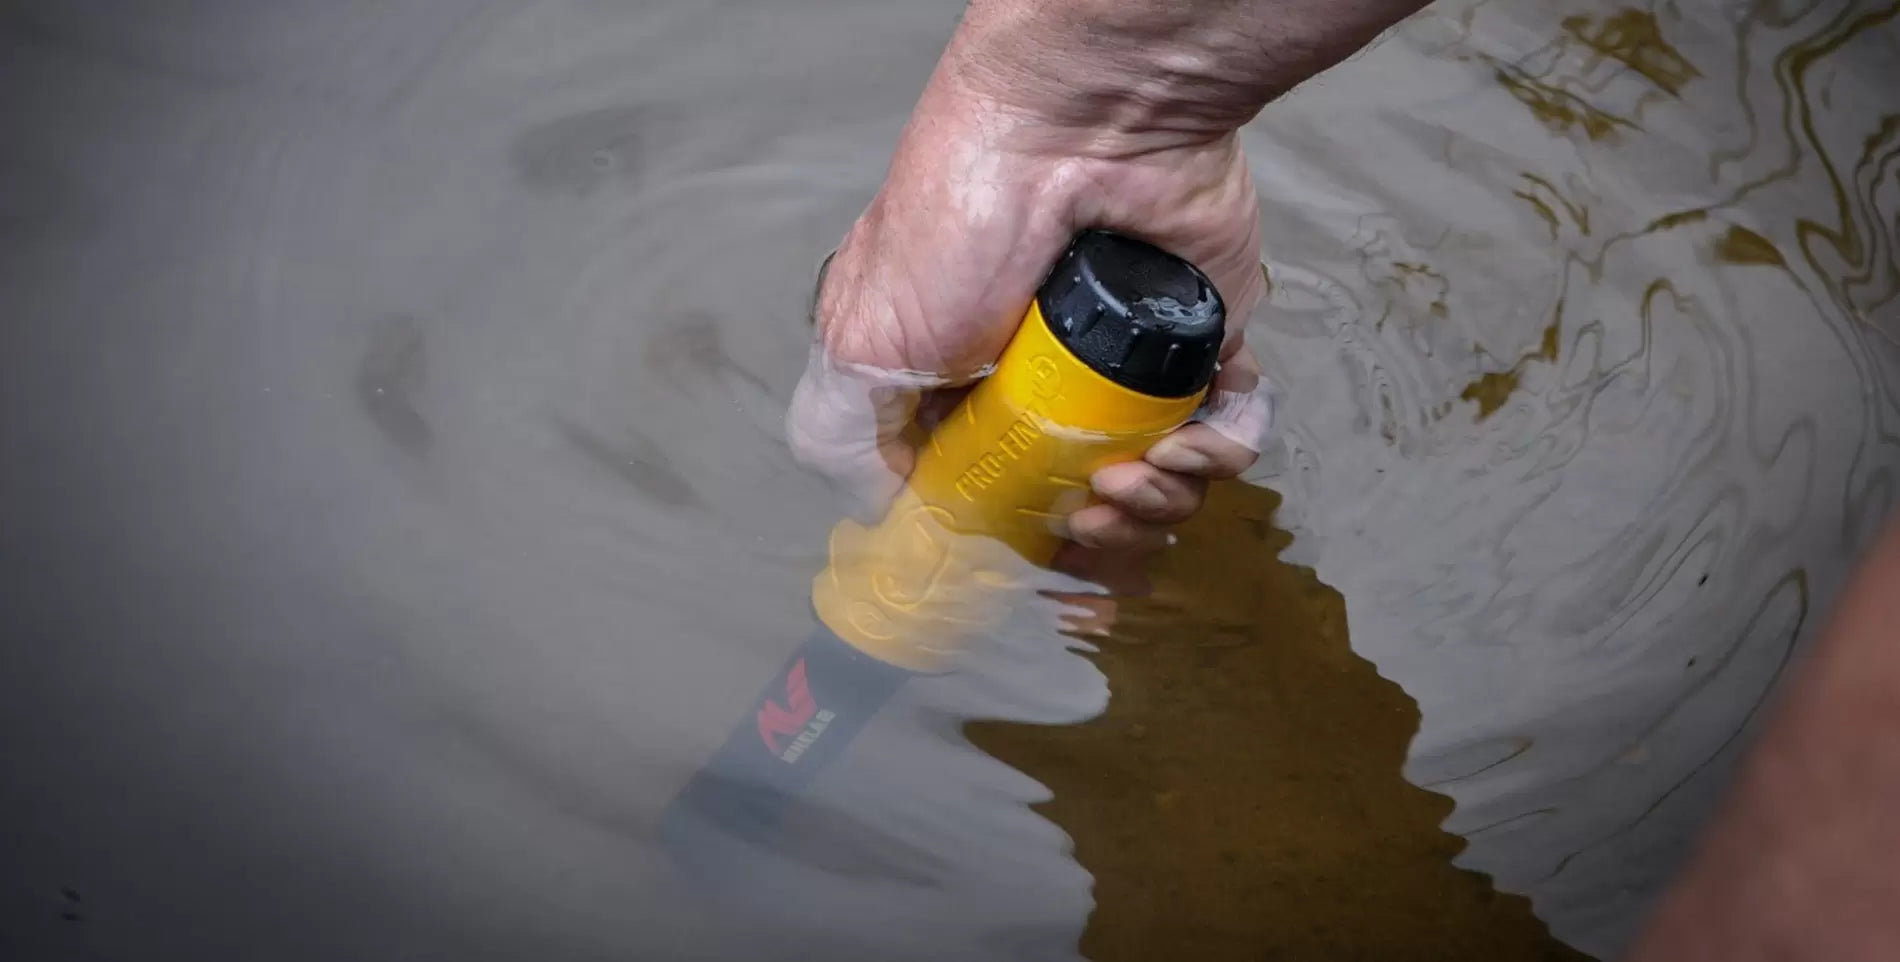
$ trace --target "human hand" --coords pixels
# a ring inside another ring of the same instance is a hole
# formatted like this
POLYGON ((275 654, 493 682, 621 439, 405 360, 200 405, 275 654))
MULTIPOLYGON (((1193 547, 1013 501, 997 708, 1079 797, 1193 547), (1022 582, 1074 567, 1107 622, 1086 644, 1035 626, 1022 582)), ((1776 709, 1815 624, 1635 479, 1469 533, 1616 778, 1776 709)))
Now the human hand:
POLYGON ((1199 510, 1209 481, 1237 476, 1254 462, 1272 422, 1270 392, 1244 342, 1245 320, 1265 291, 1254 186, 1232 130, 1214 122, 1202 128, 1076 114, 1073 89, 1042 98, 996 75, 982 24, 967 25, 945 54, 899 144, 886 181, 828 263, 815 298, 816 344, 787 418, 788 438, 797 459, 841 484, 863 517, 879 514, 910 471, 915 453, 906 428, 939 414, 1000 355, 1049 267, 1078 230, 1096 226, 1138 237, 1192 262, 1211 277, 1227 306, 1228 330, 1210 399, 1195 420, 1157 442, 1141 461, 1107 467, 1090 479, 1099 502, 1072 513, 1056 567, 1122 593, 1140 589, 1137 561, 1168 543, 1168 530, 1199 510))

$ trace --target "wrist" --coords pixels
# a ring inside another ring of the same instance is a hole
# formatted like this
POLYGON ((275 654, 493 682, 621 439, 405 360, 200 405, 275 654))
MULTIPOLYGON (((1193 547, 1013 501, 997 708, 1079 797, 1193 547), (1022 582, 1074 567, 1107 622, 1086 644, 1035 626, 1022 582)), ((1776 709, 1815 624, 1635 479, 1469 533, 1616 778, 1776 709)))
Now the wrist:
POLYGON ((1218 139, 1248 122, 1269 102, 1367 45, 1388 28, 1425 5, 1425 0, 972 0, 945 63, 974 88, 1042 124, 1098 132, 1101 152, 1137 153, 1218 139))
POLYGON ((1268 74, 1261 52, 1263 41, 1232 21, 1193 10, 1143 9, 1176 6, 1108 3, 1090 0, 975 0, 944 56, 939 81, 960 96, 984 102, 1028 136, 1065 142, 1074 153, 1102 156, 1135 154, 1216 140, 1246 123, 1279 91, 1268 74))

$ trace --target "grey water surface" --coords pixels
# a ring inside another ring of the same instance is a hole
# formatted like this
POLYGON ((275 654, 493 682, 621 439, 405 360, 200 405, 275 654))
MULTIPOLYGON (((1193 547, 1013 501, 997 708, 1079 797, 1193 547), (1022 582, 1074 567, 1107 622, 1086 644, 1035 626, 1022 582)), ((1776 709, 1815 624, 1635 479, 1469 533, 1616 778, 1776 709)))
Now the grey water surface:
MULTIPOLYGON (((963 741, 962 718, 1082 721, 1111 697, 1094 667, 1055 640, 904 691, 811 797, 818 852, 767 852, 724 902, 684 885, 652 838, 659 813, 809 629, 806 595, 838 506, 785 453, 780 418, 804 361, 814 268, 876 188, 896 134, 960 10, 951 0, 475 1, 14 0, 0 19, 0 953, 11 959, 1071 959, 1092 907, 1090 877, 1060 828, 1031 811, 1042 785, 963 741)), ((1446 828, 1471 842, 1459 862, 1530 898, 1557 937, 1606 957, 1625 941, 1726 782, 1766 693, 1894 502, 1900 367, 1900 21, 1892 4, 1450 0, 1271 108, 1244 133, 1258 177, 1274 296, 1249 333, 1282 393, 1281 434, 1248 479, 1282 492, 1294 559, 1344 594, 1354 648, 1415 698, 1423 717, 1405 775, 1457 802, 1446 828)))

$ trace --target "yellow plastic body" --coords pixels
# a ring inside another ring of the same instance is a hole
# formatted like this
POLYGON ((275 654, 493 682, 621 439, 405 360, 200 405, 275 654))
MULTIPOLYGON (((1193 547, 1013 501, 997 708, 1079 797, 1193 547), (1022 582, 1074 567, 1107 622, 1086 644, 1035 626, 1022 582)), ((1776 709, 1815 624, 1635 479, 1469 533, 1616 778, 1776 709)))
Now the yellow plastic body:
POLYGON ((1062 519, 1091 502, 1090 476, 1108 464, 1139 459, 1155 441, 1190 418, 1205 394, 1163 399, 1130 391, 1087 367, 1056 339, 1034 302, 991 375, 981 381, 927 438, 907 485, 882 520, 870 528, 847 519, 832 530, 828 567, 815 580, 813 600, 817 616, 839 638, 880 660, 918 671, 942 671, 967 638, 999 623, 1014 593, 1010 569, 1023 563, 1045 567, 1060 545, 1062 519))

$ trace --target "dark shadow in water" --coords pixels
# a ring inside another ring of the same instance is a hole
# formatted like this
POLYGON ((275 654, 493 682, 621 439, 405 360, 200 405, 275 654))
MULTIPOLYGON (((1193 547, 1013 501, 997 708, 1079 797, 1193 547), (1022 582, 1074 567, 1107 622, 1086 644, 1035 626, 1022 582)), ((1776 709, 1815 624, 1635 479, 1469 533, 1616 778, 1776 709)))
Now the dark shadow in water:
POLYGON ((374 424, 391 443, 408 455, 420 458, 427 454, 433 441, 433 432, 417 408, 416 395, 421 389, 426 370, 424 340, 420 322, 411 316, 397 315, 380 319, 373 329, 368 347, 358 367, 355 383, 357 397, 374 424))
POLYGON ((1039 809, 1073 836, 1079 861, 1094 874, 1097 905, 1081 948, 1095 962, 1166 959, 1225 960, 1588 960, 1552 937, 1524 897, 1497 893, 1486 876, 1451 865, 1465 842, 1438 827, 1453 809, 1451 800, 1406 782, 1400 770, 1421 717, 1413 700, 1349 648, 1344 598, 1306 569, 1277 560, 1292 538, 1271 524, 1279 495, 1244 483, 1215 485, 1205 511, 1180 531, 1180 543, 1155 565, 1155 594, 1124 605, 1120 621, 1095 658, 1113 694, 1105 715, 1080 726, 972 725, 970 735, 979 746, 1044 782, 1055 796, 1039 809))
POLYGON ((647 164, 647 146, 656 140, 664 142, 671 134, 674 119, 666 109, 647 105, 626 105, 593 110, 561 118, 528 129, 515 140, 511 157, 522 184, 538 192, 585 196, 611 181, 638 181, 647 164))

